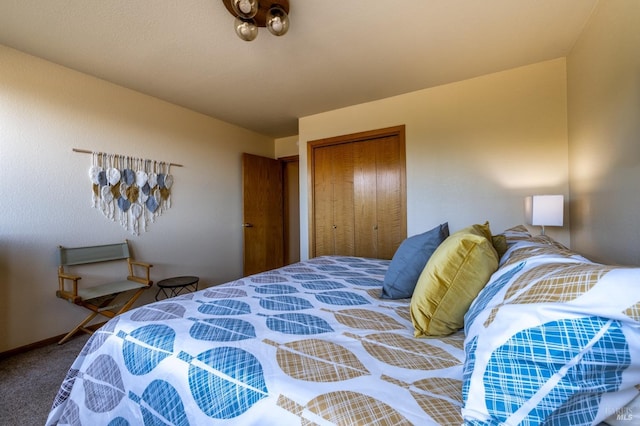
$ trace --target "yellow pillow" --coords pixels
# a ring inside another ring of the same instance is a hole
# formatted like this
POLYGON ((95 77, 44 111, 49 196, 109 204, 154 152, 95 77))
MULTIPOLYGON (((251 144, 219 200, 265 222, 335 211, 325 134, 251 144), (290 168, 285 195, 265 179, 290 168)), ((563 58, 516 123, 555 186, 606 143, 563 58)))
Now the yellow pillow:
POLYGON ((490 233, 488 238, 475 232, 463 232, 469 228, 452 234, 438 247, 429 260, 419 278, 410 303, 410 311, 416 337, 441 336, 450 334, 463 327, 465 314, 474 299, 498 267, 498 256, 492 244, 490 233))
POLYGON ((477 224, 471 225, 456 232, 459 233, 468 233, 483 236, 491 242, 492 235, 489 222, 487 221, 483 224, 477 224))
POLYGON ((492 236, 492 243, 494 247, 495 248, 499 259, 503 258, 502 257, 506 252, 508 248, 507 240, 505 235, 503 234, 500 234, 492 236))

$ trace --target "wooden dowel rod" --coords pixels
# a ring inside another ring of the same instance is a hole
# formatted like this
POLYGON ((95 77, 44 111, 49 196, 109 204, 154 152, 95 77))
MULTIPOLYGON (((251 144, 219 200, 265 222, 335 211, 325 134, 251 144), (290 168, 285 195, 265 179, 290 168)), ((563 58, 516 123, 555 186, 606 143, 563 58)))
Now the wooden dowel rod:
MULTIPOLYGON (((73 148, 72 147, 72 151, 75 152, 81 153, 92 154, 93 152, 88 150, 73 148)), ((181 167, 185 167, 181 164, 173 163, 169 163, 169 166, 181 167)))

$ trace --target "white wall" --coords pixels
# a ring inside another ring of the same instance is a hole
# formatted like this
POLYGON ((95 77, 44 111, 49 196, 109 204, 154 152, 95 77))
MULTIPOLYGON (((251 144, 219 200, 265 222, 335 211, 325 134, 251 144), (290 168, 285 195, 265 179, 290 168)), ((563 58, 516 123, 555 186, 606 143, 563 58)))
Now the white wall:
MULTIPOLYGON (((117 242, 129 237, 137 257, 155 264, 151 274, 154 281, 170 276, 189 274, 200 276, 203 287, 238 278, 242 274, 241 183, 241 152, 274 157, 274 140, 159 100, 0 46, 0 268, 2 295, 0 299, 0 352, 36 342, 68 331, 85 316, 85 310, 56 298, 56 249, 57 245, 76 246, 117 242), (91 187, 88 175, 91 156, 72 152, 73 147, 184 164, 171 169, 175 182, 172 191, 172 207, 137 238, 91 207, 91 187)), ((141 302, 150 301, 156 289, 147 291, 141 302)))
POLYGON ((582 35, 567 58, 568 78, 568 106, 570 151, 571 221, 572 241, 576 249, 595 260, 640 266, 640 122, 640 0, 606 0, 599 3, 582 35))
MULTIPOLYGON (((302 258, 308 257, 308 211, 309 189, 307 183, 307 143, 312 140, 405 124, 406 130, 408 236, 420 233, 448 220, 452 232, 473 223, 489 220, 495 233, 511 226, 524 223, 524 197, 533 194, 562 194, 568 197, 568 159, 566 105, 566 68, 564 59, 557 59, 490 75, 302 118, 299 122, 301 185, 301 242, 302 258)), ((570 244, 567 214, 564 229, 547 228, 548 233, 566 245, 570 244)))

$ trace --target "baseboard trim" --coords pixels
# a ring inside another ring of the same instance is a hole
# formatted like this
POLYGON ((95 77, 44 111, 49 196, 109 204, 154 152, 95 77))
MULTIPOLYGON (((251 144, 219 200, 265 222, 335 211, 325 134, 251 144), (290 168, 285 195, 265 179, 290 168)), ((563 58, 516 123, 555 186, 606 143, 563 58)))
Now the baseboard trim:
MULTIPOLYGON (((68 333, 65 333, 60 335, 52 337, 36 342, 6 351, 0 353, 0 361, 15 355, 18 355, 32 350, 37 349, 56 343, 64 337, 68 333)), ((99 323, 86 327, 94 331, 106 324, 106 321, 99 323)), ((70 338, 71 340, 79 336, 85 334, 80 332, 70 338)))

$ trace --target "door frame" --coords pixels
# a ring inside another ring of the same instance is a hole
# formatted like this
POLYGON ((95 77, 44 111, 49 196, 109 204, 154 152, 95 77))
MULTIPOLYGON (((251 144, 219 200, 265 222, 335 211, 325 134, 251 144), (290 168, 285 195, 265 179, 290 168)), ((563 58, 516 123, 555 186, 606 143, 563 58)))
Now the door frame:
POLYGON ((283 173, 283 218, 284 224, 283 228, 284 236, 284 261, 285 265, 289 264, 292 259, 300 259, 299 243, 300 237, 300 233, 299 226, 297 230, 292 230, 293 217, 297 217, 297 224, 299 225, 299 219, 300 214, 299 203, 293 211, 289 209, 291 199, 295 197, 299 202, 299 174, 297 182, 297 194, 290 194, 289 190, 290 186, 287 181, 287 168, 292 164, 299 164, 299 155, 292 155, 278 158, 282 165, 283 173), (292 247, 290 242, 293 238, 297 238, 298 244, 296 247, 292 247), (293 248, 298 248, 297 254, 293 254, 293 248))
POLYGON ((406 148, 405 125, 399 125, 390 127, 349 134, 320 139, 307 142, 307 168, 308 172, 307 176, 308 192, 308 214, 309 224, 308 231, 309 257, 312 258, 316 256, 315 249, 315 197, 314 185, 315 167, 315 149, 332 145, 354 143, 393 136, 398 137, 401 145, 403 160, 401 164, 402 187, 401 212, 402 210, 406 230, 407 211, 406 188, 406 148))

